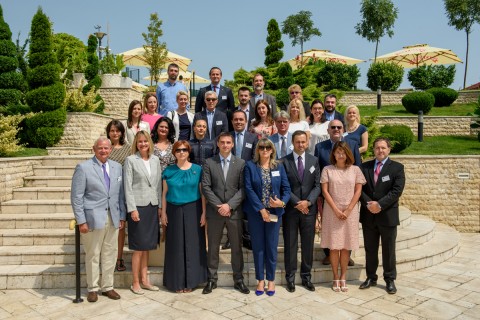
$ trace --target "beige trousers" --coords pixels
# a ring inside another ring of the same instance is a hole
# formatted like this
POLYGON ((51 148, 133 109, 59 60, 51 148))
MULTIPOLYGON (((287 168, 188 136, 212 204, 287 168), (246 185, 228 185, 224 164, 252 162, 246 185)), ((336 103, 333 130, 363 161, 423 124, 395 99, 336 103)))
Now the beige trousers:
POLYGON ((97 291, 99 290, 100 264, 101 262, 101 267, 102 281, 101 285, 102 293, 113 289, 114 273, 117 255, 118 239, 118 229, 114 227, 111 218, 110 213, 108 213, 108 217, 104 229, 95 229, 85 234, 81 234, 81 237, 85 253, 85 262, 88 292, 97 291))

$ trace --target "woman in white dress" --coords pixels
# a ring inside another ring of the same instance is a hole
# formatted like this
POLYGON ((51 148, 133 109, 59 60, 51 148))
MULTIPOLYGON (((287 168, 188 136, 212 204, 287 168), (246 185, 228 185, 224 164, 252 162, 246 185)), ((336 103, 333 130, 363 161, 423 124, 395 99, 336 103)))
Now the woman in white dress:
POLYGON ((288 106, 287 111, 290 117, 290 122, 288 131, 293 134, 295 131, 300 130, 305 131, 307 135, 307 140, 311 139, 310 138, 310 130, 308 122, 306 120, 305 110, 303 106, 303 100, 296 98, 291 100, 288 106))
POLYGON ((329 139, 329 135, 327 131, 328 127, 329 121, 327 121, 324 115, 324 108, 323 104, 320 99, 315 99, 311 105, 311 114, 307 119, 310 124, 310 133, 311 135, 309 143, 308 152, 313 155, 314 155, 315 148, 316 144, 329 139))

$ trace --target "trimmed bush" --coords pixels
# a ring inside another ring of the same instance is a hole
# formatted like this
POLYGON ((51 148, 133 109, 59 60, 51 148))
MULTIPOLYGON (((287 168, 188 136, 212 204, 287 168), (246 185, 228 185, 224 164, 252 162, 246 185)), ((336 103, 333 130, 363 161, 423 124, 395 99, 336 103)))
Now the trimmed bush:
POLYGON ((425 92, 413 92, 405 95, 402 99, 402 104, 409 113, 418 114, 418 111, 422 110, 424 114, 428 114, 435 102, 435 97, 431 93, 425 92))
POLYGON ((434 106, 437 107, 450 106, 458 97, 458 93, 456 90, 448 88, 431 88, 425 91, 430 93, 435 97, 435 101, 434 106))
POLYGON ((430 88, 439 87, 443 88, 449 86, 453 83, 455 75, 455 65, 451 65, 447 67, 440 65, 423 65, 421 66, 410 70, 408 74, 408 79, 412 85, 418 90, 426 90, 430 88))
POLYGON ((290 101, 289 96, 288 89, 282 88, 277 91, 276 98, 277 106, 279 106, 282 110, 283 108, 283 107, 288 105, 290 101))
POLYGON ((15 71, 9 71, 11 72, 0 73, 0 88, 4 89, 8 89, 8 88, 12 89, 23 90, 25 89, 25 84, 23 80, 23 75, 22 74, 15 71))
POLYGON ((53 111, 35 114, 35 115, 25 121, 26 136, 31 145, 41 148, 51 147, 59 141, 63 135, 64 125, 66 118, 66 110, 63 108, 59 108, 53 111))
POLYGON ((380 86, 382 90, 387 91, 396 91, 399 87, 402 81, 404 73, 404 69, 400 66, 396 64, 392 63, 372 63, 367 73, 367 87, 374 91, 380 86))
POLYGON ((36 112, 45 111, 51 111, 57 108, 62 105, 65 95, 65 87, 60 81, 54 84, 49 86, 40 87, 36 89, 29 91, 25 96, 27 103, 32 109, 32 111, 36 112))
POLYGON ((392 143, 392 153, 398 153, 403 150, 410 146, 413 141, 414 137, 413 133, 409 127, 405 125, 385 125, 379 130, 382 134, 390 139, 392 143))
POLYGON ((19 90, 15 89, 0 89, 0 105, 6 105, 8 104, 13 102, 11 101, 20 101, 20 100, 23 95, 19 90))
POLYGON ((53 64, 49 63, 44 65, 38 66, 32 70, 28 75, 27 79, 31 87, 36 87, 47 86, 53 83, 58 79, 58 75, 61 72, 59 64, 53 64))
POLYGON ((279 66, 277 70, 277 78, 278 78, 277 82, 277 86, 280 88, 288 89, 290 85, 294 84, 294 80, 292 68, 288 62, 284 62, 279 65, 279 66))
POLYGON ((5 56, 12 56, 10 57, 16 56, 17 52, 17 50, 15 44, 11 41, 0 41, 0 55, 5 56))
POLYGON ((360 77, 360 72, 357 66, 353 65, 346 65, 341 63, 331 62, 327 62, 323 68, 317 73, 316 78, 318 86, 324 86, 324 90, 330 91, 328 90, 336 89, 348 91, 355 87, 359 77, 360 77))

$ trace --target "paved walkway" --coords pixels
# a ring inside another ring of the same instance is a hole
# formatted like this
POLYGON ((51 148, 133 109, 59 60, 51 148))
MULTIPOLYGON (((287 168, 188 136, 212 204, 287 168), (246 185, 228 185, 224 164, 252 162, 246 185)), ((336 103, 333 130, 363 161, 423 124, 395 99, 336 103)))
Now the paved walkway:
POLYGON ((73 304, 74 290, 52 289, 4 290, 0 291, 0 319, 103 319, 257 319, 261 318, 270 319, 376 319, 480 319, 480 234, 462 234, 458 255, 443 263, 429 268, 400 275, 396 283, 398 291, 396 295, 389 295, 385 292, 383 281, 379 281, 379 285, 366 290, 359 290, 358 286, 363 279, 349 282, 350 291, 346 293, 334 293, 326 283, 318 285, 316 291, 312 293, 297 285, 296 293, 288 293, 285 288, 278 286, 275 297, 262 296, 257 298, 252 291, 249 295, 243 295, 230 288, 218 288, 208 295, 202 295, 199 289, 189 294, 176 294, 165 291, 155 292, 148 292, 143 296, 134 295, 127 289, 117 289, 123 299, 114 302, 100 295, 97 303, 84 302, 79 304, 73 304))

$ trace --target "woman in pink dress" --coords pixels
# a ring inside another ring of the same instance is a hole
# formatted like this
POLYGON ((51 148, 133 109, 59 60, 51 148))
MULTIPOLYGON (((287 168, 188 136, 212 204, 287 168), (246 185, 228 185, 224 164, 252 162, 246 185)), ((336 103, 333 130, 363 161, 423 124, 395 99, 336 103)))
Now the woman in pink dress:
POLYGON ((150 92, 148 93, 147 93, 144 99, 144 112, 142 116, 141 120, 146 122, 149 123, 150 128, 150 132, 153 132, 153 128, 158 119, 159 119, 163 116, 157 113, 157 111, 158 107, 157 102, 156 92, 150 92))
POLYGON ((263 138, 267 138, 273 134, 277 133, 277 129, 272 118, 272 113, 269 106, 268 102, 265 100, 259 100, 255 106, 255 119, 252 120, 252 124, 250 128, 250 132, 257 134, 258 138, 259 139, 263 138))
POLYGON ((347 144, 343 141, 338 141, 334 146, 330 156, 330 165, 323 169, 321 176, 322 193, 325 199, 322 222, 321 247, 330 249, 330 259, 333 275, 333 281, 332 290, 337 291, 347 292, 346 275, 350 252, 359 248, 359 210, 358 203, 362 190, 362 186, 366 181, 362 173, 360 168, 354 165, 354 158, 347 144), (338 266, 340 263, 341 273, 338 273, 338 266))

